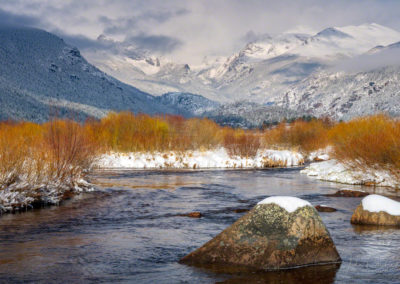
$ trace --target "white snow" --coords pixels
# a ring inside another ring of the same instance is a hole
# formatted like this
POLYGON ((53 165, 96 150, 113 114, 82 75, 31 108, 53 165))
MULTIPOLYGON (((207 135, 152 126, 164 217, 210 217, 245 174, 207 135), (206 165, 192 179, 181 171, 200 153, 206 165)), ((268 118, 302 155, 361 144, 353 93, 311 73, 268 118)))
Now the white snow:
POLYGON ((219 149, 204 151, 193 151, 177 152, 173 151, 169 152, 157 152, 151 153, 147 152, 127 153, 113 153, 105 154, 98 158, 95 166, 102 168, 130 168, 143 169, 166 168, 184 168, 188 169, 209 168, 261 168, 273 166, 297 166, 303 164, 304 160, 303 156, 299 153, 286 150, 260 150, 254 158, 250 157, 230 157, 224 147, 219 149))
POLYGON ((319 149, 310 153, 309 154, 307 158, 308 161, 325 161, 330 159, 330 152, 332 151, 332 147, 330 146, 327 147, 322 149, 319 149))
POLYGON ((299 208, 306 206, 313 206, 307 201, 296 197, 288 196, 274 196, 265 199, 257 203, 258 205, 265 204, 270 204, 272 203, 277 205, 284 209, 290 213, 294 212, 295 211, 299 208))
POLYGON ((27 180, 21 175, 16 182, 4 188, 0 192, 0 213, 6 211, 11 211, 14 209, 20 209, 26 207, 31 207, 31 204, 36 201, 51 204, 58 204, 63 198, 64 193, 70 190, 76 192, 91 191, 95 190, 90 183, 81 178, 74 181, 67 180, 62 182, 55 180, 50 180, 45 183, 37 184, 32 184, 32 182, 27 180))
POLYGON ((334 159, 332 159, 327 161, 312 163, 300 172, 308 175, 308 176, 317 178, 317 179, 335 182, 349 184, 365 184, 370 183, 374 184, 378 186, 384 186, 398 188, 400 185, 390 173, 384 170, 362 170, 352 169, 348 167, 334 159))
POLYGON ((400 216, 400 202, 395 201, 386 197, 378 195, 369 195, 362 200, 362 205, 364 210, 371 212, 380 212, 382 211, 394 216, 400 216))

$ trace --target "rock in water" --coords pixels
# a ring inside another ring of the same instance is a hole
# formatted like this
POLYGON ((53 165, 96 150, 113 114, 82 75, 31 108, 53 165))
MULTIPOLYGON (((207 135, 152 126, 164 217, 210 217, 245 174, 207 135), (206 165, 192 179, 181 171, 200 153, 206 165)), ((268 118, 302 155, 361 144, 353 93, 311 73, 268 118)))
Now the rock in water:
POLYGON ((369 193, 363 191, 353 190, 340 190, 333 194, 328 194, 325 196, 334 197, 364 197, 369 195, 369 193))
POLYGON ((356 209, 353 214, 351 219, 351 223, 356 224, 371 225, 394 226, 400 226, 400 202, 395 201, 386 197, 378 195, 369 195, 363 199, 360 205, 356 209))
POLYGON ((315 208, 318 212, 327 212, 331 213, 332 212, 336 212, 337 210, 337 209, 323 205, 316 205, 315 208))
POLYGON ((328 231, 315 208, 309 202, 293 197, 270 197, 260 202, 251 210, 232 225, 198 249, 182 258, 179 262, 194 265, 224 265, 243 266, 254 269, 273 270, 305 266, 340 262, 341 260, 328 231))

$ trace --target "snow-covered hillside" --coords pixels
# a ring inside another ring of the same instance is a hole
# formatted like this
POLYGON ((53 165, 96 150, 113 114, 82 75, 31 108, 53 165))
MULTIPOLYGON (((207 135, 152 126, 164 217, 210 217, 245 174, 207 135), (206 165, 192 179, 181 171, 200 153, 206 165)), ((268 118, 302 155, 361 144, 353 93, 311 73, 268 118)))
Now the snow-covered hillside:
POLYGON ((89 116, 94 117, 100 117, 104 115, 110 110, 130 110, 136 112, 153 113, 178 113, 175 108, 161 104, 152 96, 113 78, 87 62, 81 55, 78 49, 68 45, 61 39, 45 31, 29 28, 17 28, 2 26, 0 32, 0 119, 22 119, 34 121, 42 121, 47 120, 50 112, 54 112, 59 116, 69 116, 83 119, 89 116))
POLYGON ((234 127, 247 128, 256 128, 267 124, 271 124, 282 121, 284 119, 288 120, 300 117, 302 113, 277 106, 263 105, 251 102, 239 101, 239 102, 223 104, 212 110, 206 112, 202 115, 212 119, 221 125, 226 125, 234 127))
POLYGON ((385 47, 376 48, 364 55, 347 62, 341 66, 318 73, 311 76, 295 86, 287 92, 277 104, 285 108, 297 109, 301 112, 316 116, 321 116, 328 115, 334 118, 346 120, 356 116, 372 114, 379 112, 384 112, 396 116, 400 115, 400 107, 399 103, 400 93, 400 43, 396 43, 385 47))
POLYGON ((161 104, 166 106, 175 108, 180 111, 181 114, 187 116, 201 116, 206 112, 211 111, 215 109, 219 106, 219 103, 208 99, 202 96, 194 94, 176 92, 177 93, 171 92, 172 93, 167 93, 155 98, 161 104))

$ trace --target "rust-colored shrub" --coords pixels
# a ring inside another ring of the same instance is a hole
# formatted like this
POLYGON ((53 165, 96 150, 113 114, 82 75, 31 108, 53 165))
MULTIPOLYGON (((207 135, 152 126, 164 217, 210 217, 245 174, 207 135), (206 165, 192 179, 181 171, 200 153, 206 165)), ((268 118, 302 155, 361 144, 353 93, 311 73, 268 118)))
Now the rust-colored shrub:
POLYGON ((95 155, 97 147, 95 145, 86 134, 84 127, 72 121, 66 120, 60 120, 47 123, 43 125, 25 122, 13 124, 5 123, 0 123, 0 189, 8 186, 22 179, 32 185, 38 185, 52 182, 63 184, 76 181, 81 175, 83 171, 89 168, 95 155))
POLYGON ((254 132, 241 130, 227 130, 224 135, 224 139, 223 144, 227 151, 230 156, 237 156, 244 157, 248 158, 255 157, 261 145, 260 139, 260 135, 254 132))
POLYGON ((221 143, 220 128, 217 124, 207 119, 197 119, 199 118, 185 119, 180 116, 158 116, 153 117, 141 114, 137 115, 127 112, 120 113, 111 113, 99 122, 93 124, 89 127, 95 141, 104 149, 122 152, 159 151, 166 151, 170 150, 181 151, 197 149, 210 149, 221 143))
POLYGON ((55 120, 43 125, 44 130, 43 143, 46 149, 48 163, 47 167, 52 177, 61 181, 74 181, 81 175, 84 170, 89 168, 96 153, 96 148, 92 140, 81 125, 71 120, 55 120))
POLYGON ((343 122, 338 124, 330 130, 329 136, 333 147, 335 158, 352 165, 362 168, 366 166, 391 169, 400 169, 400 122, 385 115, 376 115, 373 116, 358 118, 348 122, 343 122))
POLYGON ((290 124, 284 122, 271 129, 265 131, 234 129, 227 127, 222 128, 212 121, 198 118, 185 119, 179 116, 153 116, 123 112, 121 113, 112 113, 100 120, 92 120, 82 124, 69 120, 55 120, 42 124, 23 122, 0 122, 0 189, 12 184, 22 177, 34 184, 40 184, 50 180, 56 180, 64 182, 76 180, 90 165, 93 159, 97 154, 109 151, 125 152, 152 151, 167 151, 204 150, 213 149, 223 146, 231 156, 254 157, 260 147, 267 148, 275 147, 288 148, 297 148, 306 153, 332 144, 335 158, 358 167, 369 166, 389 169, 397 175, 400 167, 400 122, 385 115, 379 115, 361 118, 335 125, 327 119, 313 120, 307 122, 300 120, 290 124))
POLYGON ((301 120, 297 120, 290 124, 284 122, 279 124, 277 127, 265 131, 264 138, 265 144, 271 146, 277 146, 289 148, 297 148, 306 153, 319 149, 324 148, 329 144, 328 134, 328 130, 332 125, 331 121, 326 119, 322 120, 314 119, 308 122, 301 120))

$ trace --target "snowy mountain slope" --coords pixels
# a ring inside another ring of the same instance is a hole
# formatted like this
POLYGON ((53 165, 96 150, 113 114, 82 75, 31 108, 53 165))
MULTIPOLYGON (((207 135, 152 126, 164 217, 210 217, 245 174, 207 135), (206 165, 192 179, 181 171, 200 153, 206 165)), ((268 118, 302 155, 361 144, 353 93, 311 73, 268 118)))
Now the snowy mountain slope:
POLYGON ((51 34, 41 30, 29 28, 20 28, 1 26, 0 31, 0 100, 1 104, 0 119, 26 119, 36 121, 43 121, 47 119, 51 108, 58 107, 58 115, 62 116, 72 112, 82 118, 90 116, 100 117, 110 110, 130 110, 135 112, 156 113, 177 113, 173 107, 161 105, 154 97, 131 86, 124 84, 101 71, 87 62, 81 55, 78 49, 65 44, 63 40, 51 34))
POLYGON ((202 96, 188 93, 182 93, 176 92, 178 93, 167 93, 155 98, 160 104, 176 108, 180 111, 182 115, 189 116, 200 116, 204 113, 216 109, 219 105, 219 103, 208 99, 202 96))
POLYGON ((261 35, 255 40, 245 45, 243 49, 227 57, 219 57, 217 61, 207 60, 201 66, 191 66, 183 64, 178 64, 164 58, 155 59, 147 54, 143 57, 137 57, 121 56, 105 60, 98 58, 95 64, 106 70, 118 78, 141 88, 154 94, 160 95, 167 92, 186 92, 200 94, 212 100, 223 102, 232 102, 242 100, 249 100, 263 104, 276 101, 302 81, 310 76, 328 69, 344 59, 352 58, 361 55, 378 46, 383 46, 400 41, 400 33, 392 29, 374 23, 356 26, 336 27, 327 28, 314 35, 300 34, 261 35))
POLYGON ((249 128, 257 128, 262 126, 265 124, 271 124, 279 122, 284 119, 288 120, 302 116, 299 112, 276 106, 272 106, 262 105, 252 102, 241 101, 238 102, 220 105, 218 108, 206 112, 202 115, 214 120, 221 125, 226 125, 234 127, 249 128))
POLYGON ((366 54, 353 59, 342 66, 340 64, 337 68, 345 67, 348 70, 328 70, 316 74, 304 80, 293 88, 289 90, 277 104, 283 107, 295 109, 308 114, 318 116, 328 115, 337 119, 349 119, 356 116, 372 114, 379 112, 384 112, 396 116, 400 116, 400 43, 395 43, 384 47, 374 48, 373 52, 370 51, 366 54))
POLYGON ((392 29, 373 23, 371 24, 365 24, 357 26, 335 27, 328 28, 308 38, 302 46, 295 50, 295 54, 303 56, 312 57, 328 60, 336 60, 342 57, 353 57, 364 53, 376 46, 381 45, 387 45, 400 40, 400 33, 392 29))

